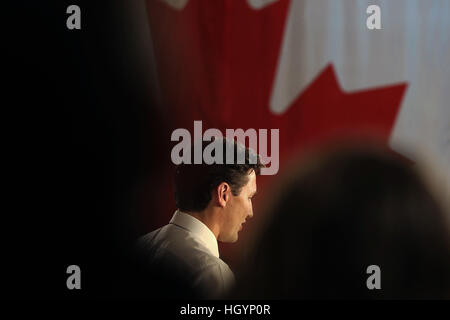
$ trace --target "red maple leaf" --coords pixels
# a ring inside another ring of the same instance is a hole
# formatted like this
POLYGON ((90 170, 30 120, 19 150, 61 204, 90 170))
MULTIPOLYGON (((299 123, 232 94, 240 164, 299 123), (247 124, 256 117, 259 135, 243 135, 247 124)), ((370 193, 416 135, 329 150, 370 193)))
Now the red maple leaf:
MULTIPOLYGON (((342 133, 372 133, 387 142, 406 88, 406 83, 348 93, 341 91, 332 64, 328 65, 297 98, 285 113, 274 115, 269 108, 269 101, 280 51, 286 18, 290 1, 278 1, 261 10, 255 10, 249 7, 246 1, 224 0, 220 1, 191 0, 182 11, 177 11, 161 1, 149 0, 148 12, 164 107, 171 113, 171 129, 182 127, 192 130, 194 120, 203 120, 203 129, 218 128, 224 132, 225 128, 280 129, 280 167, 292 154, 342 133)), ((258 182, 259 187, 268 185, 273 177, 265 177, 258 182)), ((164 193, 169 202, 173 203, 171 194, 165 188, 164 193)), ((161 214, 166 219, 169 210, 161 209, 161 214)))

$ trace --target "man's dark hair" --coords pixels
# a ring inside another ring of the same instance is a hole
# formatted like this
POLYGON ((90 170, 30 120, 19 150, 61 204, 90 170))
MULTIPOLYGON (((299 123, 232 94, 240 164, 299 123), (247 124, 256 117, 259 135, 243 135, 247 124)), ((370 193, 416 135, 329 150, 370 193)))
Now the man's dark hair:
MULTIPOLYGON (((242 187, 248 183, 248 176, 253 169, 256 175, 260 175, 260 168, 265 166, 261 162, 259 157, 249 149, 235 141, 223 139, 223 164, 206 164, 202 162, 201 164, 193 164, 194 147, 191 145, 191 164, 183 163, 177 166, 175 174, 175 196, 176 206, 181 210, 186 212, 201 211, 205 209, 211 200, 212 191, 224 181, 230 185, 232 194, 235 196, 239 195, 242 187), (226 148, 231 147, 231 143, 234 150, 234 159, 233 164, 226 164, 226 148), (237 161, 243 152, 245 156, 245 161, 241 164, 237 161), (256 161, 251 161, 252 155, 256 161)), ((211 142, 202 142, 202 155, 205 148, 211 142)))

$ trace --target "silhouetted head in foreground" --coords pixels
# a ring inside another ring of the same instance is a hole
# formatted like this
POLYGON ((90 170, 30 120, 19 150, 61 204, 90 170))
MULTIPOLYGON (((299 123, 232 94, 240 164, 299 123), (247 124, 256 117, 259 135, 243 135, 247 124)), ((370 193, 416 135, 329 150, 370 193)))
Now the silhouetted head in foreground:
POLYGON ((240 281, 241 285, 236 296, 240 298, 280 298, 335 299, 360 298, 367 299, 450 298, 450 242, 445 216, 412 165, 391 153, 379 148, 365 148, 345 147, 324 153, 291 175, 289 181, 280 190, 280 195, 269 210, 267 223, 255 244, 254 255, 245 263, 249 266, 240 281), (379 278, 375 278, 376 271, 366 269, 373 265, 380 267, 379 278), (370 287, 378 284, 382 289, 368 290, 367 281, 370 287))

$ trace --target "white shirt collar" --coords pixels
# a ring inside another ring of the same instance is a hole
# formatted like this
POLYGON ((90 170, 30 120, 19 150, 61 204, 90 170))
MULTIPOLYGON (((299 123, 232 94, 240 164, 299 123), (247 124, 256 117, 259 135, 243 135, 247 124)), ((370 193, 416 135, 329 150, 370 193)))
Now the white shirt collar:
POLYGON ((176 225, 189 231, 195 235, 207 248, 215 257, 219 258, 218 244, 215 236, 211 230, 202 222, 196 218, 189 214, 176 210, 172 218, 169 223, 176 225))

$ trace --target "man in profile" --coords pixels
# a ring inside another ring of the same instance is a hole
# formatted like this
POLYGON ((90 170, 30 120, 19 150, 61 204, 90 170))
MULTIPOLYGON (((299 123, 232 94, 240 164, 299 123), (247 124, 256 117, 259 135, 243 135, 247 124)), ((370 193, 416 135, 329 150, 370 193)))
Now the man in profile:
MULTIPOLYGON (((234 275, 230 268, 219 256, 218 241, 230 243, 238 241, 238 234, 246 220, 253 216, 252 199, 256 193, 256 178, 262 166, 258 156, 237 142, 223 139, 224 149, 232 147, 234 151, 234 162, 228 165, 224 151, 222 163, 204 164, 181 164, 177 166, 175 176, 175 197, 177 209, 168 224, 140 238, 139 245, 142 259, 150 277, 152 294, 166 298, 190 298, 209 299, 220 298, 230 290, 234 284, 234 275), (245 161, 237 161, 242 155, 245 161)), ((207 144, 203 143, 203 150, 207 144)))

